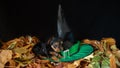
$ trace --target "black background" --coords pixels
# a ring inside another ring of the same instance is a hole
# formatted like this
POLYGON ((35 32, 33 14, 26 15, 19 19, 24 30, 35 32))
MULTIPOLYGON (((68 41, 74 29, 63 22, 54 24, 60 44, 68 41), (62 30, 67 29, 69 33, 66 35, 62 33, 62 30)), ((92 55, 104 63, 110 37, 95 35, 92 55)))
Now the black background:
POLYGON ((57 14, 58 10, 58 4, 61 3, 65 14, 65 16, 69 26, 74 34, 76 38, 80 40, 85 38, 96 39, 100 40, 101 38, 106 37, 112 37, 116 39, 117 41, 117 45, 120 49, 119 43, 120 45, 120 25, 119 6, 119 2, 116 0, 62 0, 64 1, 56 0, 15 0, 9 0, 7 1, 0 1, 0 39, 7 41, 16 37, 18 37, 24 35, 34 35, 38 37, 42 40, 44 40, 50 36, 56 33, 57 14))

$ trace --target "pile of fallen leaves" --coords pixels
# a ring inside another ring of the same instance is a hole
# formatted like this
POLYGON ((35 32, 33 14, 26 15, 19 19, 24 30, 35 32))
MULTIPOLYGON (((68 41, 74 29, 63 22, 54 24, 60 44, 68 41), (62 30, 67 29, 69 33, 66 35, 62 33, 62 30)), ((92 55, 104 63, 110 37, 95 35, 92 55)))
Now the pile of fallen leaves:
POLYGON ((60 62, 54 63, 56 62, 50 62, 49 60, 45 60, 41 59, 35 55, 32 51, 32 48, 39 42, 41 41, 36 37, 28 36, 22 36, 18 38, 16 38, 7 42, 2 42, 3 45, 0 50, 0 68, 119 68, 120 66, 120 50, 116 47, 116 43, 115 39, 111 38, 104 38, 101 40, 100 41, 96 40, 91 40, 87 39, 83 40, 83 43, 90 44, 94 47, 95 51, 90 55, 82 59, 77 60, 72 62, 60 62))
POLYGON ((84 43, 90 44, 94 46, 96 50, 93 52, 93 57, 90 62, 88 66, 90 68, 119 68, 120 66, 120 51, 116 46, 116 42, 114 38, 103 38, 103 39, 99 41, 97 40, 92 40, 86 39, 85 38, 84 43))
POLYGON ((24 67, 32 62, 33 62, 35 56, 33 52, 32 51, 33 46, 37 44, 39 41, 36 37, 27 36, 25 37, 21 36, 23 37, 16 38, 7 42, 3 42, 2 44, 4 45, 1 47, 0 57, 1 61, 0 62, 0 68, 2 65, 2 68, 6 67, 7 68, 17 68, 24 67))

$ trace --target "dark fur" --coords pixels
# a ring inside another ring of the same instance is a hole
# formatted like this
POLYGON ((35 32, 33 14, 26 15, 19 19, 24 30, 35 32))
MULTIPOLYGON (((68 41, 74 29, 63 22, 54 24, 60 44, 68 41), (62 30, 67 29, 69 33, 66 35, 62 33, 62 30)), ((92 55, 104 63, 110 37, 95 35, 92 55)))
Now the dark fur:
POLYGON ((45 56, 49 58, 51 55, 50 56, 49 51, 53 51, 51 47, 50 46, 45 44, 46 43, 40 43, 36 44, 33 48, 33 53, 34 51, 35 55, 40 56, 40 55, 45 56))

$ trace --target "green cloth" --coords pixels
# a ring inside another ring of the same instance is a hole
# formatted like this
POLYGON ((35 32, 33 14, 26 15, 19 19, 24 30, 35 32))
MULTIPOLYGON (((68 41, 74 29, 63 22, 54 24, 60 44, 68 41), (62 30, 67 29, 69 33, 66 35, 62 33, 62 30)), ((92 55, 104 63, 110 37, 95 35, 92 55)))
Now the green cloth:
POLYGON ((79 41, 75 44, 69 49, 62 51, 61 50, 61 55, 65 58, 67 56, 73 55, 73 54, 77 53, 80 47, 80 41, 79 41))
POLYGON ((91 45, 87 44, 80 44, 80 41, 78 41, 78 42, 71 47, 71 48, 66 51, 62 51, 61 53, 63 57, 64 58, 60 58, 60 62, 67 62, 77 60, 85 57, 89 55, 93 52, 94 49, 91 45), (66 53, 66 54, 65 55, 65 53, 66 53))

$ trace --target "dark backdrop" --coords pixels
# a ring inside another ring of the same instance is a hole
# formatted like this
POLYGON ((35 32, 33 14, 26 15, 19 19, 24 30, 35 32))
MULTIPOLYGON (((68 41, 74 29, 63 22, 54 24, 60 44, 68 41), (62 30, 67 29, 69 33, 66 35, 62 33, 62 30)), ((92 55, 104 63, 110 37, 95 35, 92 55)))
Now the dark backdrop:
POLYGON ((120 43, 120 30, 119 32, 120 26, 119 5, 118 1, 114 0, 62 0, 64 1, 56 0, 15 0, 10 0, 8 1, 1 1, 0 4, 0 39, 4 40, 5 41, 24 35, 34 35, 38 37, 42 40, 44 40, 50 36, 56 33, 56 26, 57 18, 58 4, 61 3, 65 14, 65 16, 69 26, 73 32, 76 38, 81 40, 85 38, 96 39, 100 40, 103 37, 114 37, 117 41, 118 47, 120 47, 119 45, 120 43))

